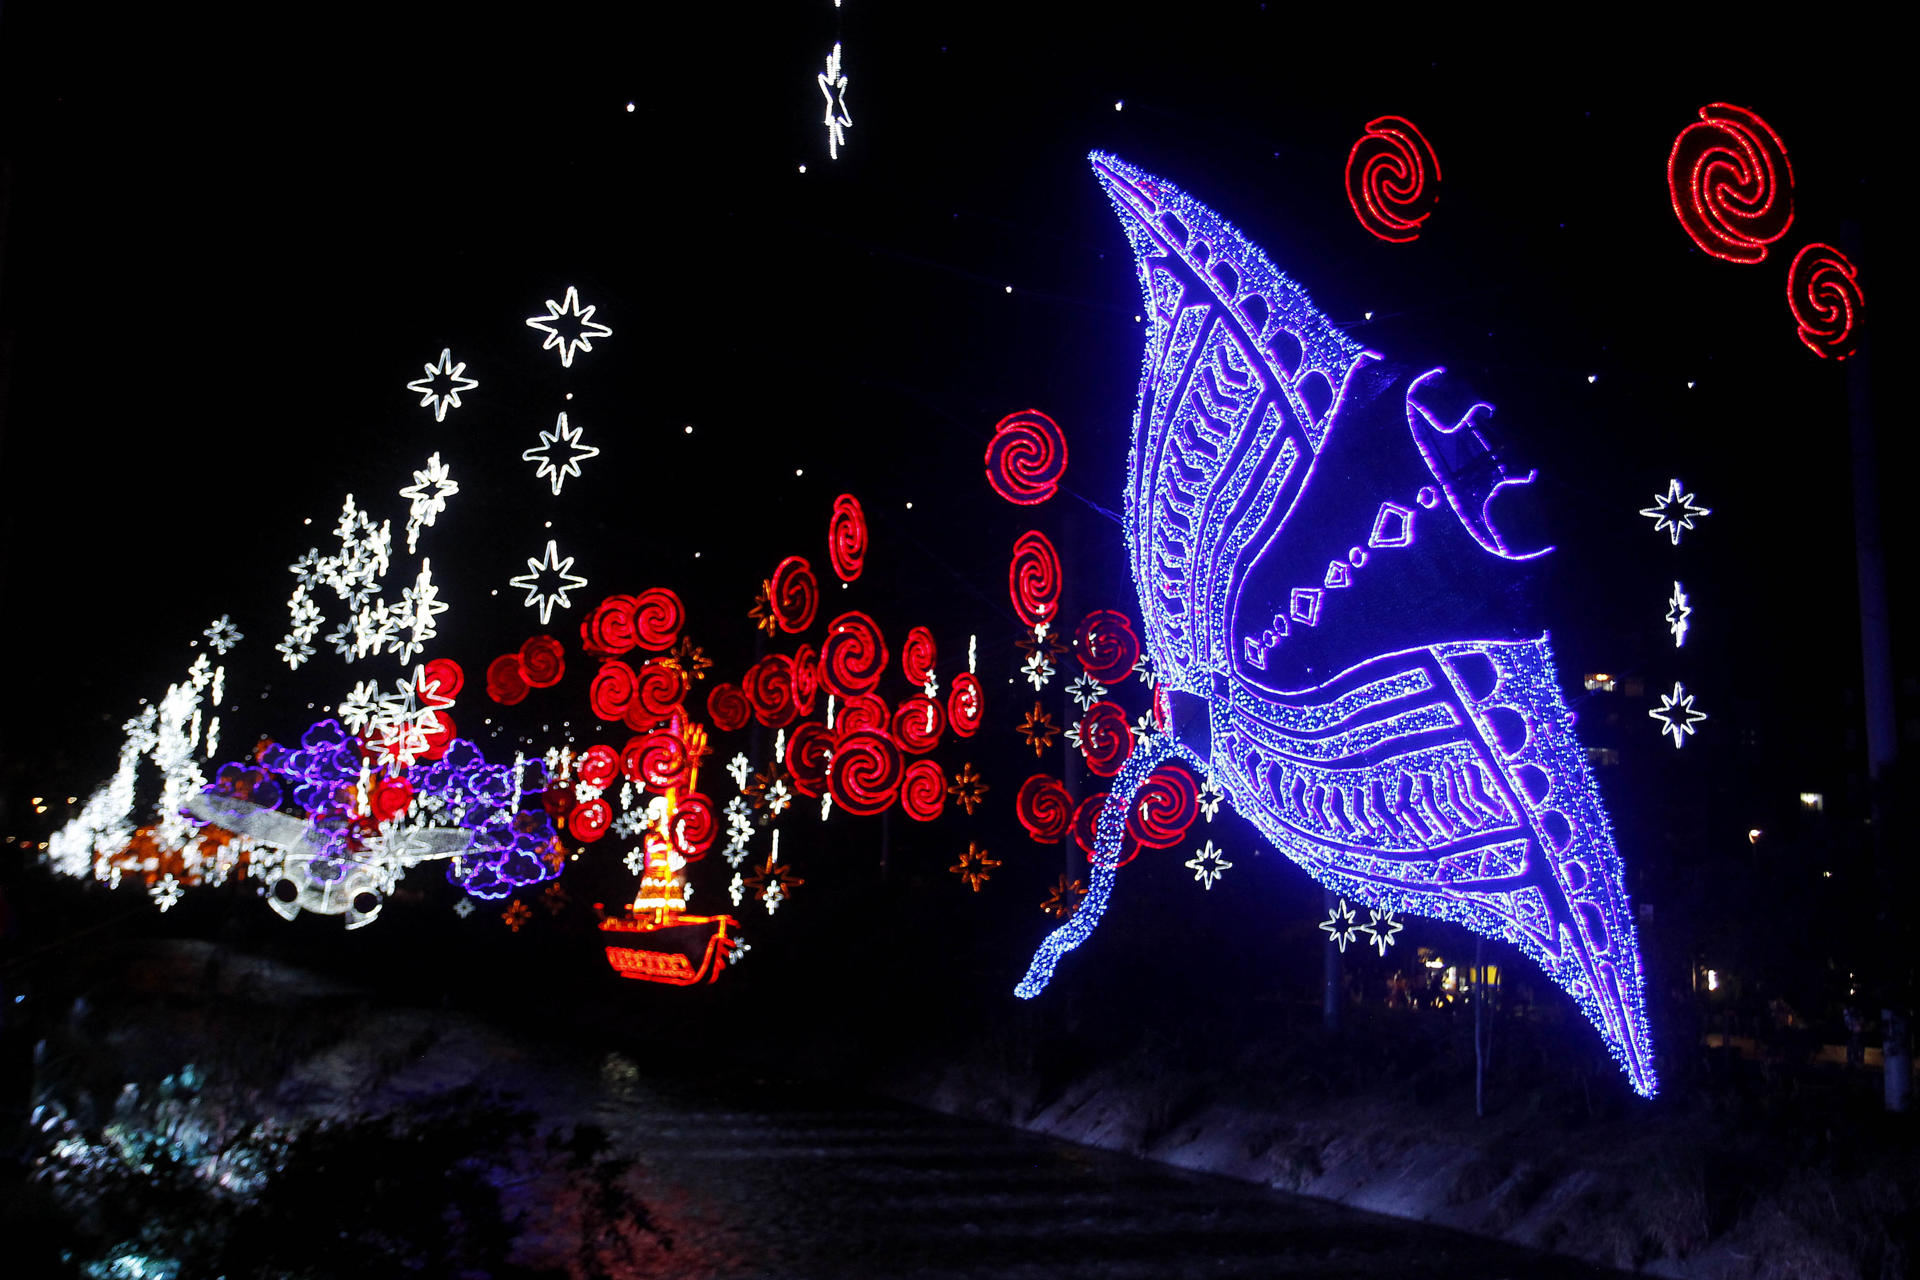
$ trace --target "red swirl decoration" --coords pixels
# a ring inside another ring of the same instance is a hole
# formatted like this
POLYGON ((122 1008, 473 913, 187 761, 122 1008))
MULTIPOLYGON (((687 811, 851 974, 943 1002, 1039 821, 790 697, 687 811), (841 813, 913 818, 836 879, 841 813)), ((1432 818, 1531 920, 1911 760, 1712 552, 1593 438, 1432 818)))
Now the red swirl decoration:
POLYGON ((663 719, 677 711, 686 691, 686 681, 682 672, 659 658, 651 658, 644 663, 637 674, 635 706, 646 715, 663 719))
POLYGON ((956 735, 963 738, 972 737, 981 726, 983 714, 983 690, 976 676, 969 671, 956 675, 948 697, 948 709, 949 721, 956 735))
POLYGON ((1684 128, 1675 139, 1667 168, 1673 210, 1684 230, 1700 249, 1725 261, 1748 264, 1764 261, 1770 245, 1785 235, 1793 222, 1793 176, 1784 144, 1765 121, 1748 109, 1718 102, 1699 109, 1700 120, 1684 128))
POLYGON ((923 755, 936 748, 945 725, 945 715, 940 701, 920 695, 916 695, 901 701, 893 714, 891 722, 893 740, 901 750, 914 755, 923 755))
POLYGON ((794 696, 794 681, 791 659, 785 655, 769 654, 747 671, 742 683, 743 692, 757 721, 766 727, 779 728, 790 724, 798 714, 794 696))
POLYGON ((580 629, 583 648, 596 654, 614 656, 630 651, 636 643, 634 620, 635 597, 628 595, 611 595, 602 601, 582 623, 580 629))
POLYGON ((1089 770, 1102 777, 1112 777, 1117 774, 1132 750, 1133 738, 1131 727, 1124 710, 1116 703, 1109 700, 1100 700, 1091 707, 1080 722, 1081 745, 1089 770))
POLYGON ((797 711, 802 716, 811 714, 817 698, 820 682, 820 671, 818 655, 810 645, 800 644, 792 657, 792 675, 793 697, 797 711))
POLYGON ((997 423, 985 455, 985 476, 992 487, 1003 498, 1018 505, 1037 505, 1055 495, 1068 461, 1067 446, 1059 426, 1047 415, 1033 408, 1008 415, 997 423))
POLYGON ((1058 607, 1061 585, 1061 569, 1058 557, 1049 539, 1040 531, 1029 531, 1016 540, 1013 547, 1009 571, 1009 591, 1014 608, 1024 624, 1030 627, 1051 619, 1058 607))
MULTIPOLYGON (((1109 792, 1101 791, 1084 797, 1074 811, 1071 824, 1075 842, 1091 862, 1096 851, 1097 826, 1109 792)), ((1125 866, 1137 856, 1140 847, 1133 833, 1133 824, 1129 822, 1127 831, 1123 837, 1121 855, 1115 866, 1125 866)))
POLYGON ((706 796, 696 792, 679 798, 668 826, 668 834, 675 850, 689 862, 698 860, 704 856, 713 843, 717 826, 715 813, 711 803, 706 796))
POLYGON ((813 624, 819 601, 819 591, 816 577, 810 564, 803 556, 788 556, 776 568, 769 582, 770 605, 775 620, 781 630, 789 634, 801 632, 813 624))
POLYGON ((604 836, 611 825, 613 818, 612 808, 606 800, 597 798, 575 806, 567 818, 567 826, 574 837, 584 843, 595 843, 604 836))
POLYGON ((1436 155, 1416 125, 1400 116, 1383 116, 1370 121, 1350 151, 1345 172, 1347 195, 1357 218, 1367 231, 1385 242, 1404 243, 1416 240, 1436 204, 1441 173, 1436 155))
POLYGON ((864 694, 848 699, 835 716, 834 731, 836 737, 844 737, 849 734, 864 731, 875 731, 885 734, 889 729, 890 717, 886 702, 876 694, 864 694))
POLYGON ((514 705, 525 699, 529 692, 529 687, 522 673, 518 654, 506 654, 495 658, 489 665, 486 672, 486 685, 488 698, 502 705, 514 705))
POLYGON ((636 696, 637 686, 636 673, 628 664, 617 659, 605 660, 591 682, 588 693, 590 708, 598 718, 609 721, 622 719, 636 696))
POLYGON ((673 591, 665 588, 649 588, 633 598, 633 630, 637 646, 650 651, 662 652, 672 647, 685 622, 685 611, 681 601, 673 591))
POLYGON ((903 812, 913 821, 928 822, 938 819, 943 812, 946 793, 946 782, 940 767, 931 760, 915 760, 905 767, 899 791, 899 803, 903 812))
POLYGON ((423 716, 431 719, 433 727, 426 732, 426 747, 418 754, 421 759, 439 760, 458 733, 453 717, 444 709, 424 711, 423 716))
POLYGON ((931 632, 926 627, 915 627, 910 630, 901 650, 901 660, 903 673, 908 681, 917 686, 924 686, 932 674, 936 659, 936 644, 931 632))
POLYGON ((430 692, 435 700, 450 701, 456 698, 464 686, 464 672, 457 662, 448 658, 436 658, 425 663, 418 685, 424 698, 430 692))
POLYGON ((752 709, 739 687, 730 682, 720 682, 710 690, 707 701, 707 711, 716 728, 724 732, 731 732, 742 728, 752 716, 752 709))
POLYGON ((830 623, 821 647, 821 680, 829 691, 844 699, 871 692, 877 687, 888 661, 888 652, 880 629, 871 617, 858 611, 844 614, 830 623))
POLYGON ((1102 684, 1111 685, 1122 679, 1134 669, 1140 657, 1141 645, 1130 618, 1114 610, 1097 610, 1086 615, 1079 627, 1076 638, 1076 656, 1089 676, 1102 684))
POLYGON ((794 788, 802 797, 817 798, 826 791, 828 765, 834 746, 833 735, 821 723, 808 721, 796 727, 787 742, 786 766, 794 788))
POLYGON ((844 582, 856 581, 862 572, 868 541, 863 509, 857 499, 851 494, 842 494, 835 499, 828 527, 828 545, 830 561, 837 576, 844 582))
POLYGON ((1198 787, 1191 773, 1179 764, 1167 763, 1156 768, 1136 792, 1134 806, 1127 819, 1128 836, 1144 848, 1167 848, 1182 843, 1198 815, 1198 787))
POLYGON ((1856 267, 1841 251, 1829 245, 1816 243, 1804 247, 1795 257, 1788 276, 1788 300, 1802 342, 1819 357, 1844 360, 1856 349, 1858 339, 1856 332, 1864 316, 1864 297, 1858 282, 1856 267))
POLYGON ((684 743, 678 735, 668 731, 656 731, 630 740, 622 754, 622 770, 630 780, 659 791, 681 786, 687 781, 690 759, 684 743))
POLYGON ((575 771, 580 780, 591 786, 604 788, 618 775, 620 764, 619 757, 609 745, 598 743, 587 748, 579 757, 575 766, 575 771))
POLYGON ((560 641, 550 635, 538 634, 528 638, 522 645, 519 652, 521 673, 527 685, 532 688, 546 688, 557 684, 565 673, 564 649, 560 641))
POLYGON ((1074 807, 1062 782, 1048 774, 1034 774, 1023 783, 1016 798, 1016 816, 1031 838, 1042 843, 1059 842, 1073 826, 1074 807))
POLYGON ((844 736, 835 747, 828 771, 828 784, 835 804, 849 813, 859 816, 874 816, 886 810, 893 802, 899 790, 903 774, 901 757, 891 741, 881 732, 870 730, 859 730, 844 736))

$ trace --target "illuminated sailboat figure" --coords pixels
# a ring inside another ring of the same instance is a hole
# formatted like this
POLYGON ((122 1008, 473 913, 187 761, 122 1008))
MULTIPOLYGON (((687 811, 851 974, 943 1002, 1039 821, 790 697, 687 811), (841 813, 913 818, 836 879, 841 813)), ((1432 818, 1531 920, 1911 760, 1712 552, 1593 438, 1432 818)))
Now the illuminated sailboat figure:
POLYGON ((649 821, 642 833, 645 858, 639 890, 633 903, 618 916, 609 916, 601 921, 608 963, 625 978, 683 986, 714 982, 730 962, 738 942, 738 921, 729 915, 699 916, 686 914, 685 882, 682 873, 685 863, 671 837, 683 792, 696 788, 698 772, 696 763, 690 767, 685 787, 672 787, 649 804, 649 821))
POLYGON ((1183 757, 1219 784, 1237 811, 1324 886, 1377 911, 1438 916, 1517 947, 1578 1002, 1640 1094, 1657 1088, 1634 922, 1608 820, 1558 687, 1547 638, 1529 611, 1525 563, 1551 549, 1515 549, 1495 521, 1495 499, 1535 479, 1507 472, 1484 436, 1493 409, 1431 367, 1394 365, 1341 332, 1250 240, 1175 186, 1107 154, 1090 158, 1134 249, 1149 323, 1126 492, 1126 533, 1144 630, 1173 730, 1141 744, 1117 776, 1100 817, 1089 890, 1082 904, 1038 949, 1017 994, 1038 996, 1061 958, 1092 934, 1114 886, 1121 843, 1135 792, 1160 762, 1183 757))

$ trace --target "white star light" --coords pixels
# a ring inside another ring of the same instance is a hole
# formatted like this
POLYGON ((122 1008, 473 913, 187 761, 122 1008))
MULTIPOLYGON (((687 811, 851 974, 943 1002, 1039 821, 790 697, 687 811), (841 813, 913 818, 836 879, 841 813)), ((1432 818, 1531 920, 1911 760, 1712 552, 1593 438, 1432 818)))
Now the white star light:
POLYGON ((376 680, 364 680, 356 684, 352 691, 337 704, 336 711, 338 717, 349 731, 359 735, 371 723, 380 710, 381 698, 376 680))
POLYGON ((203 631, 203 635, 208 641, 210 646, 217 654, 224 655, 231 651, 244 637, 232 621, 228 615, 223 614, 221 618, 212 623, 203 631))
POLYGON ((459 492, 458 484, 450 479, 450 470, 441 460, 439 452, 429 456, 425 470, 413 470, 414 483, 399 490, 399 496, 408 499, 410 504, 407 527, 407 546, 410 554, 416 550, 420 528, 434 525, 437 515, 445 512, 447 499, 459 492))
POLYGON ((539 431, 540 444, 523 452, 522 460, 539 463, 535 479, 550 477, 554 496, 560 496, 565 478, 580 475, 579 462, 598 455, 598 448, 581 444, 583 429, 569 426, 566 412, 560 412, 554 432, 539 431))
POLYGON ((744 941, 738 941, 728 954, 728 962, 729 966, 736 964, 751 950, 750 944, 744 941))
POLYGON ((1672 734, 1676 749, 1682 748, 1685 737, 1695 734, 1695 724, 1708 718, 1707 714, 1693 709, 1694 695, 1685 692, 1681 683, 1676 681, 1671 695, 1661 694, 1661 707, 1649 710, 1648 715, 1662 723, 1661 734, 1672 734))
POLYGON ((930 699, 938 698, 938 681, 936 675, 930 671, 922 687, 923 695, 930 699))
POLYGON ((750 761, 744 753, 737 753, 726 767, 726 771, 734 780, 737 787, 744 788, 747 779, 751 771, 750 761))
POLYGON ((640 846, 635 846, 628 851, 623 860, 625 865, 632 875, 641 875, 645 868, 647 859, 644 851, 640 846))
POLYGON ((426 376, 407 384, 408 390, 422 393, 421 407, 434 407, 437 422, 443 422, 449 407, 461 407, 460 393, 477 387, 477 380, 464 377, 465 361, 457 364, 451 362, 450 348, 443 351, 438 364, 428 363, 423 366, 426 376), (448 389, 435 390, 442 384, 448 389))
POLYGON ((1042 689, 1053 674, 1055 669, 1045 653, 1037 650, 1029 655, 1021 671, 1036 690, 1042 689))
POLYGON ((1676 648, 1682 647, 1689 627, 1689 618, 1692 611, 1687 594, 1680 583, 1676 579, 1665 617, 1670 632, 1674 637, 1676 648))
POLYGON ((463 897, 453 908, 454 912, 463 919, 471 915, 476 908, 471 897, 463 897))
POLYGON ((167 873, 147 891, 163 914, 167 911, 181 898, 183 891, 181 884, 171 873, 167 873))
POLYGON ((1340 952, 1344 953, 1345 947, 1355 939, 1359 931, 1355 924, 1355 914, 1344 899, 1339 899, 1331 910, 1328 919, 1320 923, 1319 928, 1328 934, 1331 942, 1336 943, 1340 952))
POLYGON ((792 801, 792 794, 783 780, 775 782, 766 792, 766 800, 771 813, 777 816, 783 813, 792 801))
POLYGON ((1084 673, 1069 684, 1067 691, 1083 711, 1088 709, 1106 694, 1108 689, 1089 675, 1084 673))
POLYGON ((1134 726, 1134 731, 1136 738, 1144 742, 1158 735, 1161 731, 1150 713, 1142 713, 1138 718, 1134 726))
POLYGON ((550 539, 543 559, 528 558, 529 573, 509 579, 510 585, 523 588, 528 592, 523 604, 528 607, 538 607, 542 626, 548 625, 553 607, 571 608, 568 591, 587 585, 588 579, 569 573, 575 557, 559 558, 555 541, 550 539), (549 573, 558 579, 557 589, 542 592, 541 581, 549 573))
POLYGON ((1370 943, 1378 949, 1379 954, 1383 957, 1390 946, 1394 944, 1395 935, 1404 929, 1404 924, 1395 920, 1391 911, 1381 911, 1370 908, 1370 920, 1368 924, 1360 927, 1360 932, 1369 935, 1370 943))
POLYGON ((1195 856, 1183 865, 1195 871, 1195 879, 1202 883, 1204 889, 1210 890, 1213 884, 1228 869, 1235 865, 1225 859, 1224 851, 1215 847, 1212 841, 1208 840, 1203 848, 1197 850, 1195 856))
POLYGON ((728 886, 728 890, 733 903, 737 907, 742 903, 746 890, 742 874, 737 869, 728 886))
POLYGON ((1215 818, 1225 793, 1219 788, 1210 774, 1204 777, 1198 798, 1199 809, 1206 821, 1210 822, 1215 818))
POLYGON ((541 350, 559 347, 563 366, 570 368, 575 351, 590 352, 594 349, 590 339, 611 336, 612 329, 591 320, 597 306, 589 306, 581 310, 576 288, 570 285, 566 290, 563 301, 546 300, 547 315, 527 318, 526 325, 548 334, 541 350))
POLYGON ((438 599, 438 591, 431 578, 430 560, 423 558, 415 584, 403 591, 397 624, 406 634, 396 634, 391 644, 392 651, 398 654, 403 666, 424 649, 426 643, 437 635, 436 616, 448 610, 449 606, 438 599))
POLYGON ((1157 675, 1151 654, 1144 649, 1132 670, 1141 683, 1152 685, 1157 675))
POLYGON ((842 45, 836 42, 826 60, 825 72, 816 74, 817 84, 825 100, 824 124, 828 132, 830 159, 837 159, 838 148, 845 144, 845 131, 852 123, 846 107, 845 94, 850 81, 841 69, 842 45))
POLYGON ((1711 509, 1695 505, 1693 492, 1682 493, 1681 481, 1675 478, 1670 480, 1669 489, 1665 495, 1656 495, 1653 506, 1641 510, 1637 513, 1654 520, 1654 532, 1669 531, 1673 546, 1679 544, 1683 530, 1693 530, 1695 518, 1711 514, 1711 509))
POLYGON ((1076 750, 1084 750, 1083 743, 1082 722, 1077 721, 1065 731, 1065 740, 1076 750))

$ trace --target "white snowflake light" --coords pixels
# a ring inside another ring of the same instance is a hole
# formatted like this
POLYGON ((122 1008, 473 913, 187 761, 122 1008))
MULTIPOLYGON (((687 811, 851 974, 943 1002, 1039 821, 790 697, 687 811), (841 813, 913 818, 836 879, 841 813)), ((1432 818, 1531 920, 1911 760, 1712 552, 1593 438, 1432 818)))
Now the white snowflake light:
POLYGON ((1686 635, 1689 628, 1689 618, 1692 611, 1688 596, 1680 582, 1675 580, 1669 602, 1669 607, 1664 617, 1675 642, 1676 648, 1683 647, 1686 635))
POLYGON ((737 907, 742 903, 746 892, 745 883, 742 875, 737 869, 728 886, 728 890, 733 904, 737 907))
POLYGON ((647 859, 644 849, 638 845, 628 850, 623 860, 630 873, 637 876, 642 874, 646 868, 647 859))
POLYGON ((1685 692, 1681 683, 1676 681, 1672 694, 1661 694, 1661 707, 1648 710, 1648 715, 1660 722, 1662 736, 1671 734, 1676 750, 1683 746, 1685 738, 1694 734, 1696 724, 1708 718, 1707 714, 1694 709, 1694 695, 1685 692))
POLYGON ((315 651, 311 645, 300 640, 298 636, 289 633, 274 647, 291 669, 297 669, 314 656, 315 651))
POLYGON ((747 756, 743 753, 737 753, 726 767, 726 771, 734 780, 737 787, 744 788, 748 777, 751 772, 751 765, 747 756))
POLYGON ((224 655, 230 652, 244 637, 228 615, 223 614, 221 618, 212 623, 204 630, 203 634, 216 654, 224 655))
POLYGON ((1210 890, 1213 884, 1228 869, 1235 865, 1225 859, 1224 850, 1217 848, 1209 839, 1203 847, 1195 852, 1195 856, 1183 865, 1195 871, 1195 879, 1202 883, 1204 889, 1210 890))
MULTIPOLYGON (((728 962, 729 966, 736 964, 751 950, 750 944, 744 941, 738 941, 730 951, 728 955, 728 962)), ((735 903, 738 905, 738 898, 735 903)))
POLYGON ((1683 530, 1693 530, 1695 518, 1711 514, 1711 509, 1695 505, 1693 492, 1683 493, 1681 482, 1676 478, 1672 478, 1666 495, 1656 495, 1650 508, 1641 509, 1638 513, 1654 520, 1654 532, 1669 531, 1673 546, 1679 544, 1683 530))
POLYGON ((582 444, 583 428, 569 426, 567 412, 561 411, 553 432, 539 431, 540 444, 523 452, 522 460, 538 463, 536 479, 550 478, 553 495, 560 496, 565 478, 580 475, 579 462, 597 456, 600 449, 582 444))
POLYGON ((171 873, 166 873, 147 891, 163 914, 179 901, 183 893, 182 885, 171 873))
POLYGON ((437 422, 444 421, 448 408, 461 407, 460 393, 478 387, 477 381, 463 376, 466 363, 452 363, 450 348, 444 348, 437 364, 431 363, 423 365, 425 376, 407 384, 407 389, 422 394, 420 406, 434 408, 437 422))
POLYGON ((825 101, 824 123, 828 133, 830 158, 837 159, 838 148, 845 144, 845 131, 852 123, 846 104, 845 95, 850 81, 842 69, 842 45, 836 42, 827 58, 824 72, 816 74, 816 81, 825 101))
POLYGON ((526 607, 538 607, 542 626, 548 625, 554 607, 572 608, 567 592, 587 585, 588 579, 569 573, 575 557, 559 558, 555 540, 550 540, 542 559, 528 558, 529 573, 509 579, 510 585, 526 589, 527 595, 523 603, 526 607), (558 583, 554 589, 542 590, 542 584, 550 577, 558 583))
POLYGON ((416 552, 420 528, 433 526, 438 515, 444 513, 448 499, 459 492, 458 483, 451 480, 449 469, 436 451, 429 457, 425 469, 413 470, 414 483, 399 490, 399 496, 410 500, 407 530, 407 545, 409 553, 416 552))
POLYGON ((597 306, 588 306, 582 311, 575 286, 568 285, 563 301, 546 300, 547 315, 527 318, 526 325, 548 334, 541 350, 559 347, 563 367, 570 368, 575 352, 592 352, 592 339, 611 336, 613 330, 592 320, 597 306))
POLYGON ((409 662, 424 649, 426 643, 437 635, 436 617, 450 607, 438 599, 438 590, 432 581, 430 561, 423 558, 415 583, 404 591, 396 622, 396 634, 389 643, 403 665, 409 662))

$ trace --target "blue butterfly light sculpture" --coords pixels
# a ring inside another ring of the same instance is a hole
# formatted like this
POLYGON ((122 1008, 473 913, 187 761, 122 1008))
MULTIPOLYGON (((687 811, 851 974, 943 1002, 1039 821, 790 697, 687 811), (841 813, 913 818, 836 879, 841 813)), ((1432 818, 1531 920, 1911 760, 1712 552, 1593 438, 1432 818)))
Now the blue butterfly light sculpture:
POLYGON ((1172 184, 1098 151, 1090 157, 1132 243, 1150 321, 1129 465, 1125 528, 1147 645, 1171 705, 1173 730, 1142 742, 1121 770, 1100 817, 1089 891, 1078 910, 1043 941, 1016 993, 1031 998, 1045 988, 1059 959, 1095 929, 1113 887, 1124 824, 1138 787, 1161 762, 1181 757, 1210 775, 1240 813, 1322 884, 1375 909, 1441 917, 1518 947, 1580 1004, 1639 1094, 1656 1090, 1638 947, 1620 859, 1588 764, 1559 691, 1546 635, 1524 627, 1524 563, 1552 548, 1517 552, 1494 523, 1494 500, 1535 477, 1508 474, 1480 430, 1492 407, 1462 395, 1441 370, 1394 366, 1342 333, 1244 235, 1172 184))

